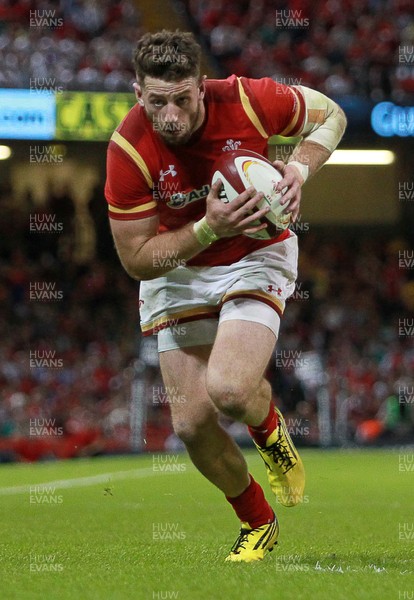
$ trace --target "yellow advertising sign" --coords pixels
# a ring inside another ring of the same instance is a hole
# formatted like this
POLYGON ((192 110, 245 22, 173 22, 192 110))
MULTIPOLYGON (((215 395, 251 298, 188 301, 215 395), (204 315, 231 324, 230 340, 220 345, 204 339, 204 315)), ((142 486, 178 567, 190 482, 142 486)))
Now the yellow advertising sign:
POLYGON ((130 93, 84 92, 73 92, 56 93, 56 140, 70 140, 103 141, 108 140, 113 132, 127 113, 136 102, 134 94, 130 93))

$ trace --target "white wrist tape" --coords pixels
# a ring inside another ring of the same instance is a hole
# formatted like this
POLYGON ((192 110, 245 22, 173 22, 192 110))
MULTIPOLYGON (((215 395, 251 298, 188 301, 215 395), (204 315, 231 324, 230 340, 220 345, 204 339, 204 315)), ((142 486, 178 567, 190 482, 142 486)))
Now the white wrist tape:
POLYGON ((205 215, 204 217, 193 225, 193 229, 195 236, 200 244, 204 246, 208 246, 219 239, 219 237, 212 229, 207 222, 205 215))
POLYGON ((320 144, 332 153, 334 151, 342 137, 346 126, 346 120, 340 107, 333 101, 323 94, 305 86, 295 86, 305 99, 306 107, 306 116, 305 123, 300 133, 306 140, 320 144))

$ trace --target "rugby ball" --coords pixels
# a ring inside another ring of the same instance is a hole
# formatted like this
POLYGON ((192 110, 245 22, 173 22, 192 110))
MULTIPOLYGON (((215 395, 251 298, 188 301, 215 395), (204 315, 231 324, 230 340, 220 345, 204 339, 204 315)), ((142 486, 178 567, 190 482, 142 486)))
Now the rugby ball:
POLYGON ((264 196, 254 209, 256 211, 268 206, 272 209, 266 216, 253 222, 251 226, 256 226, 264 222, 267 224, 267 228, 253 234, 245 234, 256 239, 271 239, 277 236, 288 227, 291 221, 291 213, 284 213, 285 206, 280 204, 280 200, 287 189, 286 187, 280 192, 275 191, 277 184, 284 176, 274 167, 270 161, 255 152, 247 150, 234 150, 236 151, 225 152, 216 162, 213 167, 212 185, 219 179, 224 183, 219 198, 226 203, 233 201, 237 196, 251 186, 258 192, 263 192, 264 196))

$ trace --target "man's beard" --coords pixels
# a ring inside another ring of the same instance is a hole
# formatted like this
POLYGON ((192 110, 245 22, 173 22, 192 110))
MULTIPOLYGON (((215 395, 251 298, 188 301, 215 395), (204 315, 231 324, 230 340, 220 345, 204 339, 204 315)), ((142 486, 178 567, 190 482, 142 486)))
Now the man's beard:
POLYGON ((178 146, 186 144, 189 140, 195 131, 195 127, 199 119, 200 115, 201 108, 199 103, 198 103, 196 112, 190 122, 188 127, 185 132, 180 129, 177 129, 177 122, 167 122, 162 124, 163 126, 157 131, 160 136, 167 145, 178 146), (169 126, 171 132, 167 131, 169 126))

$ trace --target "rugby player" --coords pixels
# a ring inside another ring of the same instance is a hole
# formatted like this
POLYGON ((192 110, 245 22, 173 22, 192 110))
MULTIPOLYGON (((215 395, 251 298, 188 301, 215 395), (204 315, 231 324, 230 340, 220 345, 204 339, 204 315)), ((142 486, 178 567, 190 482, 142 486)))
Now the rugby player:
POLYGON ((284 174, 277 189, 288 188, 283 198, 286 213, 291 211, 293 222, 299 214, 302 184, 324 164, 341 139, 347 122, 339 105, 318 92, 303 86, 284 86, 269 78, 255 79, 233 76, 220 80, 209 80, 200 74, 200 47, 190 32, 164 31, 144 35, 138 42, 133 59, 138 81, 134 84, 137 102, 115 131, 108 146, 106 196, 112 233, 121 263, 130 276, 140 281, 140 315, 143 335, 157 334, 161 371, 166 388, 187 402, 170 402, 173 427, 198 470, 223 492, 241 522, 240 533, 226 560, 251 562, 262 559, 275 545, 279 531, 278 520, 261 487, 249 473, 243 453, 218 421, 219 413, 246 424, 267 469, 270 486, 280 504, 293 507, 303 499, 305 477, 303 464, 292 442, 280 411, 272 404, 270 383, 263 377, 275 347, 285 303, 294 290, 297 273, 297 237, 289 228, 270 241, 246 237, 267 227, 254 221, 266 215, 266 208, 252 214, 252 209, 263 197, 251 187, 227 205, 220 200, 221 181, 210 187, 213 163, 222 153, 234 149, 248 149, 267 157, 267 139, 274 134, 302 137, 286 164, 278 160, 274 163, 284 174))

